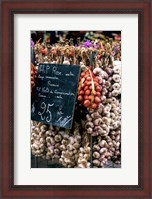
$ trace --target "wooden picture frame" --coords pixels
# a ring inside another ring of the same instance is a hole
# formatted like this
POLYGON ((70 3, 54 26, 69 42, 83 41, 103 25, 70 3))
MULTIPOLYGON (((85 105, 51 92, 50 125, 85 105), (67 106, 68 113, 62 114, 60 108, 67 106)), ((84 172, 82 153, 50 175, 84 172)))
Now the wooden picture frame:
POLYGON ((48 0, 44 1, 36 0, 31 1, 19 0, 2 0, 1 3, 1 50, 1 90, 1 108, 2 112, 1 125, 1 135, 0 139, 1 151, 1 191, 2 189, 1 198, 21 198, 25 197, 29 198, 33 198, 37 197, 42 198, 103 198, 138 198, 149 199, 152 197, 151 190, 151 161, 152 159, 150 155, 151 149, 151 124, 150 120, 151 116, 150 96, 151 88, 150 84, 151 82, 151 70, 150 66, 151 60, 151 45, 150 34, 152 34, 151 20, 152 14, 152 4, 151 0, 107 0, 109 1, 101 0, 87 0, 83 2, 78 0, 78 1, 67 0, 63 1, 57 0, 48 0), (139 130, 138 135, 138 150, 139 154, 138 161, 138 185, 82 185, 57 185, 31 185, 14 185, 14 106, 14 48, 14 14, 48 14, 46 13, 65 14, 96 14, 94 13, 103 14, 138 14, 139 25, 138 32, 138 47, 139 51, 138 56, 138 72, 139 70, 138 79, 138 93, 139 113, 138 118, 139 122, 138 127, 139 130))

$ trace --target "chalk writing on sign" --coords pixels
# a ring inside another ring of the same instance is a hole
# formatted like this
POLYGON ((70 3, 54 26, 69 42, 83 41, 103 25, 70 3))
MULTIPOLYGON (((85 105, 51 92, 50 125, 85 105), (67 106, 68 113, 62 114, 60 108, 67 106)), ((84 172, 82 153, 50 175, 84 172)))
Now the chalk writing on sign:
POLYGON ((45 120, 45 118, 47 122, 51 122, 52 120, 52 116, 51 109, 50 108, 55 104, 47 104, 47 106, 45 102, 42 102, 40 108, 41 106, 42 111, 40 111, 37 113, 41 116, 41 120, 45 120))
POLYGON ((66 128, 71 128, 73 119, 74 109, 77 92, 77 88, 80 72, 80 66, 76 65, 70 65, 48 64, 40 64, 38 70, 37 78, 36 81, 36 85, 34 89, 34 94, 32 99, 31 112, 31 116, 32 120, 41 121, 45 123, 66 128))

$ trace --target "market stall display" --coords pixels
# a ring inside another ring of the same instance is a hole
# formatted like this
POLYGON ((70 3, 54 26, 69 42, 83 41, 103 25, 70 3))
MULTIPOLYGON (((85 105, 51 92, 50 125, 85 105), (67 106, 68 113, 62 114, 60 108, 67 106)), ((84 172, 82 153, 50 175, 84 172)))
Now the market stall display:
POLYGON ((94 34, 97 38, 93 39, 89 40, 88 41, 85 34, 85 41, 81 41, 77 38, 77 45, 74 45, 72 38, 52 45, 45 41, 40 43, 40 39, 33 47, 35 59, 34 67, 32 64, 31 81, 32 96, 36 90, 33 89, 37 81, 35 77, 37 70, 32 67, 38 68, 43 64, 47 66, 58 65, 73 65, 80 66, 81 70, 78 83, 74 111, 71 128, 64 128, 58 125, 54 126, 49 120, 50 124, 41 121, 31 121, 31 149, 34 156, 49 160, 54 159, 67 168, 88 168, 92 167, 97 168, 103 168, 111 161, 117 164, 121 164, 121 42, 120 37, 116 39, 115 38, 105 37, 101 34, 98 33, 94 34))

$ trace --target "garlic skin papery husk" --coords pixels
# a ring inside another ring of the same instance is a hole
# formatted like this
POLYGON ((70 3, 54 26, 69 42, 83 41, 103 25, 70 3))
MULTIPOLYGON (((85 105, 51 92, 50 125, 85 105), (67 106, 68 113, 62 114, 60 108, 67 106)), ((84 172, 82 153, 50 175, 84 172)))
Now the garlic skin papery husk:
POLYGON ((59 159, 61 154, 60 146, 62 142, 63 138, 63 132, 58 129, 60 128, 56 127, 50 126, 48 130, 45 132, 46 136, 46 159, 59 159))
POLYGON ((62 145, 60 147, 61 152, 61 156, 59 160, 60 163, 64 166, 68 168, 71 168, 76 167, 78 160, 78 153, 79 149, 81 146, 81 141, 80 126, 79 124, 75 122, 74 127, 74 129, 72 133, 70 133, 70 130, 65 129, 63 136, 62 145))
POLYGON ((112 129, 113 131, 113 128, 118 128, 121 124, 121 77, 121 64, 122 63, 118 62, 120 64, 116 65, 112 65, 108 68, 95 68, 93 71, 99 81, 101 86, 102 86, 101 95, 101 101, 99 104, 97 109, 93 110, 88 110, 88 114, 86 116, 86 122, 87 120, 85 127, 88 133, 92 136, 96 136, 100 135, 103 136, 107 136, 112 129), (113 81, 113 76, 115 80, 115 75, 119 76, 119 83, 117 79, 116 81, 118 82, 113 81), (113 68, 117 68, 114 71, 113 68))
POLYGON ((46 156, 46 136, 45 132, 48 130, 48 126, 40 122, 32 121, 31 122, 31 151, 34 156, 39 157, 45 158, 46 156))
POLYGON ((101 102, 96 110, 88 110, 88 114, 86 116, 86 121, 85 128, 88 134, 89 134, 97 140, 93 144, 93 167, 97 168, 104 167, 108 162, 108 160, 112 160, 115 163, 119 163, 120 165, 121 159, 121 61, 114 61, 113 64, 108 67, 103 67, 103 66, 95 68, 93 71, 101 86, 102 86, 101 97, 101 102))
POLYGON ((61 135, 58 127, 53 127, 50 125, 46 125, 40 122, 32 121, 31 124, 31 151, 34 156, 39 157, 46 159, 53 159, 51 158, 59 159, 61 151, 59 149, 60 144, 62 140, 62 135, 61 135))
MULTIPOLYGON (((94 69, 94 73, 96 74, 98 79, 102 78, 102 87, 107 89, 105 91, 104 93, 102 89, 102 95, 101 97, 102 99, 97 110, 95 111, 90 112, 87 116, 88 123, 86 123, 86 126, 90 125, 90 129, 86 129, 93 134, 90 135, 95 136, 97 136, 97 141, 94 143, 93 148, 93 166, 96 167, 103 167, 107 164, 108 160, 112 160, 115 163, 120 164, 121 162, 121 62, 119 61, 115 61, 117 62, 113 62, 113 64, 111 68, 110 73, 106 72, 104 74, 103 69, 97 68, 94 69)), ((107 72, 106 68, 105 69, 107 72)))
POLYGON ((77 165, 78 157, 78 153, 81 146, 81 136, 79 130, 79 126, 81 126, 77 123, 74 124, 74 132, 72 133, 67 129, 63 129, 49 125, 44 125, 43 123, 39 122, 32 121, 31 124, 31 146, 32 154, 37 157, 39 157, 50 160, 51 159, 55 159, 59 161, 62 165, 68 168, 71 168, 76 166, 77 165))
POLYGON ((108 160, 112 160, 114 163, 119 164, 120 164, 121 160, 121 149, 120 142, 121 140, 120 131, 118 128, 117 130, 110 132, 109 136, 105 136, 105 137, 98 136, 94 144, 93 149, 93 167, 97 168, 100 167, 105 167, 108 162, 108 160))
POLYGON ((78 157, 77 166, 75 167, 82 168, 90 168, 91 163, 90 162, 91 152, 90 143, 89 136, 85 131, 82 138, 82 145, 79 149, 78 153, 78 157))

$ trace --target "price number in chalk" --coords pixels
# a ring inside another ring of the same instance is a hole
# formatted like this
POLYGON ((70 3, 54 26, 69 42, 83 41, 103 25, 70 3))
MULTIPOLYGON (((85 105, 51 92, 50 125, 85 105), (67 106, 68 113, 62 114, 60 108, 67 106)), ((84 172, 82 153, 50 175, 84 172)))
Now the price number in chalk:
POLYGON ((38 114, 39 116, 40 114, 41 120, 46 120, 48 123, 52 121, 52 117, 51 108, 54 104, 55 103, 51 104, 47 104, 44 102, 42 102, 40 108, 41 106, 42 111, 39 111, 38 114))

